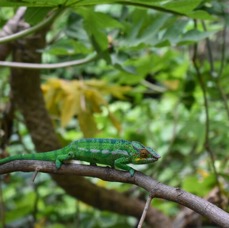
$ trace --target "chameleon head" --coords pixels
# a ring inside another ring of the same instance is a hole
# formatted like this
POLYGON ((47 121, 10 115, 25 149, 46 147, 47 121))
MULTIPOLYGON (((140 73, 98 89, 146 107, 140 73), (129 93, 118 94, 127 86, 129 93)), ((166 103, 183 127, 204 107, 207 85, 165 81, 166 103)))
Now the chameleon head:
POLYGON ((132 163, 135 164, 142 164, 151 163, 157 161, 160 157, 160 156, 153 148, 149 147, 147 147, 138 142, 134 141, 132 141, 131 144, 133 148, 136 152, 133 157, 132 159, 132 163))

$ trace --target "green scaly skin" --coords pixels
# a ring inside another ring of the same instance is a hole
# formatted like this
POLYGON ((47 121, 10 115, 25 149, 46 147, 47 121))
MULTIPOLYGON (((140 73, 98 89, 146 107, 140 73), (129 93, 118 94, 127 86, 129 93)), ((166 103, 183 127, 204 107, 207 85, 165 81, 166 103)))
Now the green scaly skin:
POLYGON ((65 147, 64 148, 48 152, 31 154, 24 154, 12 156, 5 158, 0 160, 0 165, 6 163, 17 160, 33 160, 50 161, 54 161, 58 170, 64 162, 70 160, 77 160, 89 162, 90 164, 95 165, 98 163, 125 170, 129 172, 133 177, 135 170, 131 167, 126 164, 144 164, 151 163, 156 161, 161 157, 151 148, 145 146, 138 142, 134 141, 130 141, 119 139, 108 139, 90 138, 88 139, 82 139, 74 141, 65 147))

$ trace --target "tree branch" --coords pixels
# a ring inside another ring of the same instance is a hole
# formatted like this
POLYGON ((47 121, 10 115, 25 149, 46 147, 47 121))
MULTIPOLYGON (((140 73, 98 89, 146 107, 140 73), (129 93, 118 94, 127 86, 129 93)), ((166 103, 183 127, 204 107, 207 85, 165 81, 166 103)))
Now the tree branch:
POLYGON ((1 44, 14 41, 27 36, 38 31, 43 30, 41 29, 45 28, 51 24, 56 18, 61 13, 62 13, 65 8, 63 7, 54 12, 51 16, 47 18, 43 21, 34 26, 27 29, 14 34, 8 35, 9 36, 0 37, 0 44, 1 44))
POLYGON ((189 208, 206 217, 222 227, 229 227, 229 214, 224 211, 211 203, 201 198, 190 193, 184 191, 178 188, 171 187, 163 184, 137 171, 132 178, 128 172, 126 172, 108 168, 94 166, 73 164, 63 164, 61 168, 57 170, 54 163, 50 162, 42 161, 34 161, 28 160, 26 161, 14 161, 4 164, 0 166, 0 174, 3 174, 18 171, 28 172, 32 172, 38 169, 40 172, 51 173, 58 175, 66 175, 66 179, 68 175, 83 176, 97 177, 101 179, 106 181, 121 182, 125 183, 134 184, 138 186, 143 188, 155 197, 164 199, 178 203, 189 208))
POLYGON ((0 66, 7 67, 15 68, 30 69, 39 69, 37 70, 46 69, 51 69, 64 68, 72 66, 77 66, 91 62, 98 58, 97 54, 95 52, 83 59, 70 61, 59 63, 44 64, 36 63, 32 63, 14 62, 0 61, 0 66))

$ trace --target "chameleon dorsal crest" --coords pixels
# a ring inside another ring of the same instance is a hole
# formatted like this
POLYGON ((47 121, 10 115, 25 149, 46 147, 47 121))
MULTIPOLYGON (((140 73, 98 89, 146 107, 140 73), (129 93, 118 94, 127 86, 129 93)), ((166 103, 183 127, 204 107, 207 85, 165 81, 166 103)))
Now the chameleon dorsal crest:
POLYGON ((145 148, 142 144, 136 141, 132 141, 131 143, 135 150, 136 149, 138 151, 145 148))

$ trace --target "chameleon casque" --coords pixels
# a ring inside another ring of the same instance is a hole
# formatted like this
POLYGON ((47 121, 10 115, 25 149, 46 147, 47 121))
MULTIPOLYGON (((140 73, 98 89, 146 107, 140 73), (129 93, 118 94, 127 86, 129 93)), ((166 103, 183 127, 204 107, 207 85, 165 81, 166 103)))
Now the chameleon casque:
POLYGON ((18 160, 33 160, 50 161, 54 161, 57 169, 59 169, 64 162, 70 160, 77 160, 89 162, 92 165, 96 165, 97 163, 119 168, 128 171, 133 177, 135 170, 131 167, 126 164, 144 164, 151 163, 157 161, 160 157, 153 148, 147 147, 136 141, 130 141, 119 139, 113 139, 91 138, 87 138, 74 141, 68 145, 66 147, 48 152, 29 154, 24 154, 11 156, 0 160, 0 165, 11 161, 18 160))

